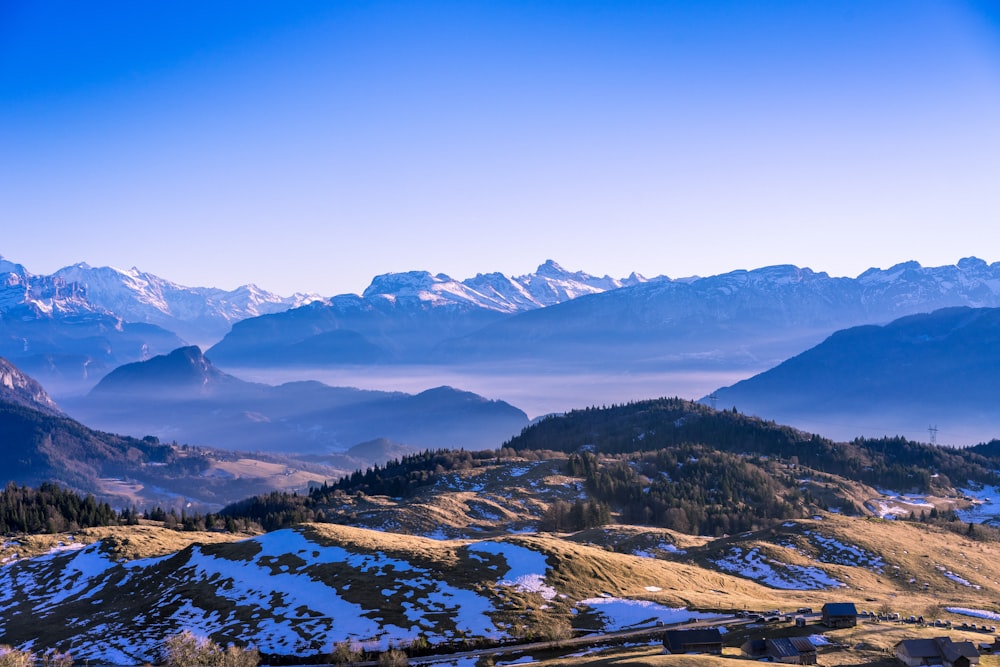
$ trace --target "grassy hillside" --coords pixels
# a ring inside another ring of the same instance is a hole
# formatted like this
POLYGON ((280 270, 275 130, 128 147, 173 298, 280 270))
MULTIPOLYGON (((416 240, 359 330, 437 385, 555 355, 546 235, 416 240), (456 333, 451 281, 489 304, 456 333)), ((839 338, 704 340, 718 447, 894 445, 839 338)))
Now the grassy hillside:
MULTIPOLYGON (((744 610, 818 608, 826 601, 854 601, 860 609, 888 609, 906 616, 982 622, 949 609, 1000 613, 996 562, 1000 562, 1000 544, 971 540, 921 524, 829 515, 786 523, 780 527, 713 540, 660 531, 644 536, 639 528, 594 530, 572 535, 515 535, 489 540, 437 540, 318 523, 241 540, 176 532, 145 526, 87 530, 55 551, 0 568, 0 632, 11 643, 71 651, 78 658, 128 663, 149 660, 164 638, 185 628, 223 642, 251 643, 269 655, 321 656, 336 641, 348 640, 376 649, 423 639, 438 650, 561 636, 586 631, 625 629, 744 610), (756 553, 753 568, 736 556, 756 553), (650 538, 670 548, 651 549, 650 538)), ((845 646, 830 648, 820 664, 874 664, 879 648, 897 636, 913 636, 933 630, 884 624, 846 632, 810 628, 845 646)), ((743 634, 785 632, 784 625, 753 630, 730 624, 729 646, 743 634)), ((967 634, 985 642, 981 632, 967 634)))

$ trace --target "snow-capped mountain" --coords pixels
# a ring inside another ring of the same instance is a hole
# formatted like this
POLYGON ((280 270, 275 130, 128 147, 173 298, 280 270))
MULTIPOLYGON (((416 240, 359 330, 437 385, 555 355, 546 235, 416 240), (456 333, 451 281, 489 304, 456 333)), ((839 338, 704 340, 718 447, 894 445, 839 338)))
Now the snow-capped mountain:
POLYGON ((225 334, 234 322, 251 317, 286 310, 320 299, 319 295, 295 294, 289 297, 282 297, 263 290, 251 284, 229 291, 213 288, 183 286, 135 268, 126 271, 111 267, 92 267, 84 262, 58 270, 53 276, 57 280, 81 287, 88 302, 115 314, 125 321, 155 324, 176 333, 189 342, 212 342, 225 334))
POLYGON ((54 276, 41 276, 32 274, 23 266, 0 257, 0 315, 25 319, 65 316, 77 316, 89 314, 106 314, 105 310, 87 300, 85 292, 80 285, 67 283, 63 280, 54 276))
POLYGON ((299 294, 284 298, 247 285, 229 292, 217 289, 184 287, 136 269, 125 271, 108 267, 95 268, 83 263, 62 269, 49 276, 32 274, 25 267, 0 257, 0 354, 44 381, 47 387, 63 394, 85 390, 116 365, 141 360, 178 348, 187 341, 213 341, 224 335, 234 321, 301 305, 320 297, 299 294))
POLYGON ((460 283, 445 276, 422 273, 380 275, 362 297, 336 297, 325 304, 241 322, 208 355, 219 363, 270 365, 276 356, 295 363, 436 363, 497 362, 568 363, 578 367, 610 367, 620 370, 739 368, 762 370, 812 346, 837 329, 863 324, 885 323, 901 316, 952 306, 1000 307, 1000 265, 968 257, 951 266, 925 268, 914 262, 868 271, 853 280, 790 265, 735 271, 717 276, 645 281, 637 275, 620 282, 566 272, 550 261, 535 274, 518 278, 484 275, 460 283), (334 333, 368 356, 355 359, 336 353, 347 349, 321 345, 334 333))
POLYGON ((350 294, 336 296, 324 302, 236 323, 232 332, 207 353, 218 362, 239 365, 316 365, 350 363, 426 362, 440 341, 466 335, 513 315, 537 310, 577 298, 648 281, 635 274, 626 279, 598 278, 582 272, 568 272, 550 259, 534 273, 511 278, 498 273, 482 274, 464 281, 420 271, 377 275, 361 296, 350 294))
POLYGON ((433 275, 425 271, 383 274, 375 277, 362 296, 367 299, 392 299, 409 298, 436 305, 456 304, 469 305, 505 313, 515 313, 553 305, 585 295, 599 293, 649 281, 635 272, 625 279, 615 279, 608 276, 596 277, 583 272, 569 272, 552 260, 546 260, 535 273, 512 277, 498 273, 480 274, 460 282, 444 274, 433 275))

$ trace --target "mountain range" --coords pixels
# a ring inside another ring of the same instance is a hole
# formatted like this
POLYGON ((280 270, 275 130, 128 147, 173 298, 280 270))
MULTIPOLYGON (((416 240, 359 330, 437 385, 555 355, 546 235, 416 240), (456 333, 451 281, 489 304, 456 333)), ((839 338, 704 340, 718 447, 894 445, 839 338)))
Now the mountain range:
POLYGON ((531 364, 539 368, 647 372, 654 369, 738 368, 761 371, 819 342, 835 330, 861 324, 884 323, 901 316, 949 306, 1000 307, 1000 264, 967 257, 954 265, 927 269, 912 261, 886 270, 872 269, 851 280, 792 266, 776 266, 703 278, 659 279, 635 283, 520 312, 498 309, 449 291, 448 298, 441 296, 441 284, 430 276, 393 283, 395 289, 368 290, 363 296, 340 297, 283 312, 242 321, 207 354, 223 367, 370 364, 531 364))
MULTIPOLYGON (((550 260, 534 273, 512 278, 498 273, 484 274, 459 282, 445 275, 418 271, 376 276, 362 295, 343 295, 326 299, 314 294, 275 295, 251 284, 229 291, 214 288, 186 287, 135 268, 127 270, 78 263, 47 276, 31 274, 25 267, 0 257, 0 354, 40 378, 60 394, 80 394, 116 366, 166 353, 187 343, 211 344, 223 337, 234 323, 292 309, 302 311, 281 322, 299 339, 295 321, 324 315, 325 311, 377 322, 367 329, 378 345, 348 329, 312 323, 304 324, 315 337, 300 351, 293 342, 289 350, 276 348, 263 352, 262 362, 285 364, 320 351, 320 359, 368 363, 386 360, 385 349, 396 351, 475 329, 508 314, 544 307, 586 294, 593 294, 647 281, 636 273, 623 280, 566 271, 550 260), (372 336, 372 326, 380 335, 372 336)), ((269 327, 266 319, 253 330, 258 334, 269 327)))
POLYGON ((48 386, 68 387, 70 393, 92 385, 115 366, 170 351, 184 344, 186 340, 215 340, 227 331, 233 321, 301 305, 317 297, 298 294, 284 299, 249 284, 229 292, 215 288, 187 288, 134 268, 127 271, 108 267, 96 268, 82 263, 60 269, 50 276, 32 274, 23 266, 0 257, 0 355, 16 363, 19 367, 45 380, 48 386))
MULTIPOLYGON (((620 280, 568 271, 548 260, 534 273, 513 278, 494 272, 461 281, 420 271, 376 276, 362 295, 276 297, 250 286, 231 292, 183 287, 137 270, 96 269, 80 263, 49 276, 34 276, 19 265, 0 259, 0 353, 41 381, 60 400, 82 395, 116 367, 165 355, 186 345, 182 335, 198 336, 232 327, 205 355, 221 369, 239 374, 240 369, 287 369, 289 377, 309 378, 311 369, 342 368, 363 377, 365 368, 453 368, 470 368, 487 376, 519 369, 528 375, 567 372, 581 374, 721 371, 735 378, 765 371, 821 342, 836 331, 862 325, 883 325, 898 318, 948 307, 1000 307, 1000 264, 969 257, 949 266, 923 267, 915 261, 865 272, 856 278, 845 278, 788 265, 703 277, 646 279, 635 274, 620 280)), ((148 432, 167 433, 177 422, 147 423, 148 432)), ((592 405, 604 402, 599 382, 590 382, 592 405)), ((357 431, 358 442, 387 434, 357 431)), ((660 391, 684 394, 683 388, 665 387, 660 391)), ((745 409, 756 409, 757 404, 740 400, 745 409)), ((338 447, 355 443, 338 439, 338 447)), ((793 419, 801 413, 779 413, 793 419)))

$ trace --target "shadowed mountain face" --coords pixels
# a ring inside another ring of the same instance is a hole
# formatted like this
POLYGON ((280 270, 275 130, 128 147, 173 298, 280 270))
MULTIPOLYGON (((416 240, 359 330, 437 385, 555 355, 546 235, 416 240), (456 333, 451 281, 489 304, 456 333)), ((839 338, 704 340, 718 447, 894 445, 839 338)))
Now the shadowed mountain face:
POLYGON ((88 423, 117 432, 154 435, 182 442, 234 449, 323 454, 342 451, 354 445, 381 438, 416 447, 464 447, 476 449, 496 447, 528 424, 527 415, 511 405, 447 387, 440 387, 414 395, 329 386, 316 382, 297 382, 276 386, 246 382, 218 370, 196 347, 186 347, 148 361, 125 365, 106 376, 86 398, 66 402, 68 410, 88 423))
POLYGON ((927 438, 928 424, 940 427, 941 440, 956 445, 988 440, 1000 434, 1000 413, 996 409, 1000 396, 1000 309, 951 308, 902 318, 884 326, 863 326, 839 331, 815 347, 760 375, 714 392, 721 406, 736 405, 743 411, 838 437, 903 433, 908 429, 927 438))
POLYGON ((75 489, 106 498, 117 495, 103 492, 102 480, 125 477, 162 487, 166 478, 189 474, 196 475, 210 465, 206 456, 192 452, 182 453, 153 439, 141 440, 94 431, 69 418, 19 402, 0 399, 0 462, 7 480, 32 485, 51 480, 58 481, 75 489))

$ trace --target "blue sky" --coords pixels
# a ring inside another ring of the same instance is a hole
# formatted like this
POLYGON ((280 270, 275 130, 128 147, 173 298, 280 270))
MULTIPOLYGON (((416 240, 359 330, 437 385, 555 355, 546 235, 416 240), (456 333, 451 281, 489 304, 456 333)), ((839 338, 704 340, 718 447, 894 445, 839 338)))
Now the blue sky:
POLYGON ((915 258, 925 265, 950 264, 967 255, 1000 261, 1000 13, 996 4, 913 0, 746 2, 238 2, 43 2, 8 0, 0 8, 0 254, 41 274, 75 262, 140 268, 184 284, 231 288, 249 281, 276 292, 313 291, 327 295, 361 291, 375 273, 423 269, 465 278, 480 272, 526 273, 547 258, 596 274, 703 275, 786 262, 845 276, 915 258))

